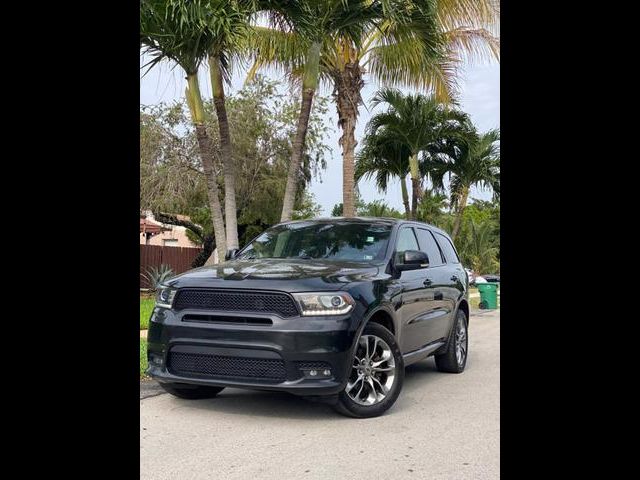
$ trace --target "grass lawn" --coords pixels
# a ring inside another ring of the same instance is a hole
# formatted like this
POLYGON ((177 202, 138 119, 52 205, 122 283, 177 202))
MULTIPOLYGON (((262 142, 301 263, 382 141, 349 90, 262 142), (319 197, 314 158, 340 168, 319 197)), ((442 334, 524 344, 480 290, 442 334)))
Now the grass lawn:
POLYGON ((140 330, 144 330, 148 329, 149 319, 153 310, 155 302, 155 297, 140 296, 140 330))
POLYGON ((147 359, 147 343, 146 339, 141 338, 140 341, 140 378, 146 377, 145 372, 148 364, 147 359))
POLYGON ((479 305, 480 299, 479 297, 474 297, 470 296, 473 294, 477 294, 478 293, 478 289, 474 287, 470 287, 469 290, 470 297, 469 298, 470 308, 473 309, 479 309, 479 305))
POLYGON ((473 298, 469 298, 469 302, 471 310, 472 309, 479 309, 480 298, 475 298, 471 297, 473 298))

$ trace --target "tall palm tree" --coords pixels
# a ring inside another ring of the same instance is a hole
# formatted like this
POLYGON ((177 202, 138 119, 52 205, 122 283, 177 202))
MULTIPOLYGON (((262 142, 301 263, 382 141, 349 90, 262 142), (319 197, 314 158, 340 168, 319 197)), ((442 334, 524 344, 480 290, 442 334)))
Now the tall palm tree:
MULTIPOLYGON (((339 140, 343 158, 343 200, 345 217, 355 213, 354 195, 354 154, 357 143, 354 134, 366 76, 386 86, 404 86, 432 90, 439 100, 447 101, 455 95, 458 67, 465 61, 478 61, 499 57, 498 25, 499 21, 499 5, 497 0, 422 0, 400 1, 386 0, 380 21, 366 28, 358 43, 342 37, 335 37, 323 43, 320 58, 320 74, 332 84, 338 115, 338 124, 344 133, 339 140)), ((279 32, 271 32, 273 36, 263 35, 256 67, 277 57, 292 72, 300 67, 295 61, 301 57, 292 53, 301 48, 295 46, 300 40, 294 35, 284 35, 279 32)))
POLYGON ((372 27, 382 14, 382 2, 378 0, 302 0, 294 2, 287 0, 275 0, 265 2, 266 12, 271 28, 256 26, 254 30, 254 43, 248 48, 255 48, 255 63, 250 72, 250 76, 254 74, 259 66, 270 65, 285 70, 301 82, 301 103, 296 132, 292 146, 292 152, 280 221, 290 220, 293 212, 302 156, 304 151, 306 134, 314 96, 320 82, 321 66, 321 52, 330 40, 337 38, 358 44, 365 30, 372 27))
POLYGON ((208 11, 208 27, 212 34, 211 44, 208 59, 213 98, 218 124, 224 176, 225 196, 225 212, 227 249, 239 249, 237 221, 235 178, 235 167, 232 154, 232 146, 225 101, 224 83, 230 83, 230 63, 233 58, 240 55, 250 33, 249 21, 258 7, 256 0, 210 0, 205 4, 208 11))
POLYGON ((444 102, 450 101, 457 91, 458 67, 465 61, 476 61, 499 57, 499 41, 497 37, 499 20, 499 2, 495 0, 414 0, 408 11, 401 10, 397 16, 387 17, 379 29, 371 29, 360 46, 334 43, 334 59, 329 70, 334 84, 334 96, 338 111, 338 125, 344 130, 340 142, 343 152, 343 190, 345 210, 351 210, 347 197, 353 189, 352 171, 353 153, 357 144, 353 138, 358 115, 358 106, 362 104, 361 92, 364 86, 364 75, 368 74, 373 80, 386 86, 406 86, 432 91, 437 99, 444 102))
POLYGON ((152 59, 147 65, 150 69, 165 59, 173 61, 183 69, 186 75, 187 83, 185 93, 197 139, 204 173, 206 179, 216 246, 220 256, 226 253, 226 235, 215 169, 211 140, 205 125, 205 112, 197 75, 199 68, 209 53, 214 43, 215 36, 210 27, 209 21, 210 15, 210 0, 140 0, 140 42, 145 48, 145 54, 151 55, 152 59))
POLYGON ((455 219, 451 234, 454 241, 460 229, 462 218, 471 187, 493 188, 494 199, 499 199, 500 185, 500 150, 499 146, 500 134, 499 129, 494 129, 482 134, 478 133, 474 126, 468 121, 460 130, 449 137, 448 145, 444 146, 445 155, 432 156, 425 160, 430 175, 435 188, 444 191, 444 179, 448 176, 450 183, 451 205, 455 210, 455 219))
POLYGON ((372 103, 374 107, 382 103, 388 104, 389 108, 384 112, 374 115, 367 124, 367 135, 383 135, 394 138, 396 142, 400 143, 408 149, 409 156, 408 161, 411 178, 412 190, 411 218, 415 220, 417 208, 422 195, 422 181, 423 173, 420 166, 419 155, 435 156, 440 155, 442 138, 451 135, 467 122, 468 118, 466 114, 442 104, 433 95, 427 96, 419 94, 403 95, 399 90, 387 88, 379 91, 373 96, 372 103))
POLYGON ((379 191, 386 192, 390 179, 396 177, 400 180, 402 198, 406 219, 411 218, 411 213, 406 182, 406 178, 409 173, 409 161, 410 149, 388 132, 383 131, 365 136, 363 146, 357 157, 355 165, 355 183, 359 182, 362 178, 369 179, 375 175, 375 182, 379 191))

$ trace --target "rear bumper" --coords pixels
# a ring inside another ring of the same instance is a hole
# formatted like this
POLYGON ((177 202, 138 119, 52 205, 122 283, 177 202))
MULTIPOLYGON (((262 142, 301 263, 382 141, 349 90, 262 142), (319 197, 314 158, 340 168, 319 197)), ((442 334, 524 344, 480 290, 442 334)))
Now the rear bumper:
MULTIPOLYGON (((209 323, 184 321, 183 316, 196 313, 212 313, 193 310, 177 312, 156 307, 151 317, 148 335, 148 375, 160 382, 183 383, 199 385, 224 386, 252 389, 285 391, 295 394, 309 396, 335 395, 344 389, 351 369, 353 351, 359 322, 351 315, 336 317, 296 317, 284 319, 277 316, 251 314, 250 316, 270 320, 271 325, 257 325, 209 323), (214 372, 191 371, 192 366, 185 367, 185 362, 176 359, 186 357, 197 359, 198 365, 214 366, 214 372), (262 377, 261 367, 242 370, 241 366, 265 364, 277 364, 277 373, 262 377), (316 370, 316 375, 311 376, 311 369, 316 370), (331 374, 323 375, 327 368, 331 374)), ((224 312, 225 317, 243 317, 249 314, 224 312)))

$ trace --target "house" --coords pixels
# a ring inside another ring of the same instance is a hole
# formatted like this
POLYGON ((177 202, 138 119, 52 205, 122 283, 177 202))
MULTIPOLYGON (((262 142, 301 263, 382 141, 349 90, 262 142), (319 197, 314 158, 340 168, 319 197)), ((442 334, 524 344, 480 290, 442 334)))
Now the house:
MULTIPOLYGON (((159 246, 189 247, 191 248, 201 246, 192 242, 187 236, 185 227, 165 224, 156 221, 151 211, 144 211, 140 217, 140 244, 154 245, 159 246)), ((180 219, 189 220, 188 216, 176 215, 180 219)))

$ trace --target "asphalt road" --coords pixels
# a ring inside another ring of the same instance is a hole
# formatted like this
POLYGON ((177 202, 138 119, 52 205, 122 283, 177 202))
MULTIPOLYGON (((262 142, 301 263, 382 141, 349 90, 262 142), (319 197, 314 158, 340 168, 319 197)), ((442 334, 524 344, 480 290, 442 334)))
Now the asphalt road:
POLYGON ((403 390, 396 404, 382 417, 361 420, 342 417, 326 405, 309 402, 287 394, 226 389, 215 399, 193 401, 181 400, 160 392, 152 382, 141 382, 140 419, 140 479, 170 479, 323 479, 494 479, 499 479, 500 327, 498 310, 472 314, 469 331, 470 351, 466 371, 459 375, 438 373, 431 358, 408 367, 403 390))

